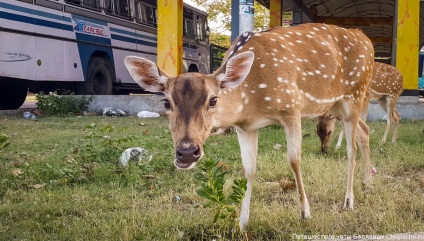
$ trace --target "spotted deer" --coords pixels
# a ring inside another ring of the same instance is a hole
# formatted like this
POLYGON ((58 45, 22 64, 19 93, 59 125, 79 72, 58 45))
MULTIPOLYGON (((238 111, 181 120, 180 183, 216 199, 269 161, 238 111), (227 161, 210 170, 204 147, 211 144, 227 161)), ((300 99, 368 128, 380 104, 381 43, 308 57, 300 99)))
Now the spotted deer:
POLYGON ((348 146, 348 177, 344 208, 354 208, 353 180, 356 152, 355 140, 358 140, 365 171, 365 184, 371 184, 369 153, 369 128, 359 117, 372 72, 374 54, 372 42, 359 30, 354 29, 348 30, 337 26, 321 24, 305 24, 290 28, 276 28, 261 32, 243 32, 233 43, 225 55, 221 66, 213 74, 187 73, 175 77, 169 75, 154 63, 144 58, 129 56, 125 58, 125 63, 134 80, 144 89, 153 92, 163 92, 165 96, 164 106, 169 119, 169 125, 175 149, 175 166, 180 169, 190 169, 204 154, 203 145, 213 127, 235 127, 239 142, 244 173, 247 183, 247 190, 241 206, 239 226, 243 230, 248 223, 253 181, 255 175, 258 144, 258 129, 273 124, 279 124, 284 127, 287 146, 288 161, 294 175, 300 200, 300 212, 302 218, 310 218, 310 205, 306 195, 300 168, 302 135, 301 118, 314 118, 328 111, 345 123, 348 146))
MULTIPOLYGON (((398 98, 403 91, 403 77, 399 70, 388 64, 376 62, 374 64, 374 69, 368 92, 366 95, 363 108, 361 112, 361 119, 366 121, 368 112, 368 106, 370 101, 377 100, 382 109, 387 113, 387 120, 385 132, 381 141, 385 143, 392 124, 394 124, 392 139, 392 143, 396 141, 398 132, 398 126, 400 119, 400 115, 395 108, 398 98)), ((329 149, 336 120, 331 114, 327 113, 317 118, 317 133, 321 141, 321 149, 325 154, 329 149)), ((342 127, 336 146, 336 150, 341 147, 344 131, 342 127)))

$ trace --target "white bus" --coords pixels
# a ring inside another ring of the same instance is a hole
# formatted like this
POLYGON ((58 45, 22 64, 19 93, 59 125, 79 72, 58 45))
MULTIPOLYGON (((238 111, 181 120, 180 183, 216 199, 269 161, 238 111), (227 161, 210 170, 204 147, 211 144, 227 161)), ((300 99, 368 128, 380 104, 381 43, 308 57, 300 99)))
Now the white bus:
MULTIPOLYGON (((123 58, 128 55, 135 55, 145 57, 156 62, 157 48, 157 32, 156 27, 157 13, 156 0, 0 0, 0 109, 18 109, 24 101, 28 90, 34 93, 41 91, 47 92, 59 89, 67 90, 77 94, 96 95, 115 94, 122 93, 126 94, 140 89, 132 79, 124 65, 123 58)), ((184 4, 183 72, 191 71, 193 72, 210 73, 210 55, 207 20, 207 13, 188 5, 184 4)))

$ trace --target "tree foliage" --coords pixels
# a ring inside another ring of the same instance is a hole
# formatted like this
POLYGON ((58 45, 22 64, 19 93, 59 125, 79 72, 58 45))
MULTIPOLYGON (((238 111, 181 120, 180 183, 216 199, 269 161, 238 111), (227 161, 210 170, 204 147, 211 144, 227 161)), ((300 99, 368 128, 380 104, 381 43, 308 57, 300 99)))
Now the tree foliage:
MULTIPOLYGON (((193 0, 196 4, 205 9, 208 15, 209 22, 215 22, 218 26, 211 26, 211 35, 210 37, 211 43, 219 45, 228 47, 230 44, 230 36, 226 32, 231 31, 231 0, 193 0)), ((255 8, 254 31, 260 31, 269 28, 269 10, 264 7, 255 1, 255 8)))

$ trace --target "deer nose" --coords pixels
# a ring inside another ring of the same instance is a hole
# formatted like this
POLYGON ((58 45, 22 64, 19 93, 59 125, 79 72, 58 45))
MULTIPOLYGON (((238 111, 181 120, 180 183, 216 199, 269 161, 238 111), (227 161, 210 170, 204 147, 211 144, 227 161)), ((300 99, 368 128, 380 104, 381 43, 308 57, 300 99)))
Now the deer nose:
POLYGON ((187 148, 185 148, 177 147, 176 152, 176 159, 177 159, 182 162, 187 163, 192 163, 198 161, 201 155, 200 148, 197 146, 191 146, 187 148))

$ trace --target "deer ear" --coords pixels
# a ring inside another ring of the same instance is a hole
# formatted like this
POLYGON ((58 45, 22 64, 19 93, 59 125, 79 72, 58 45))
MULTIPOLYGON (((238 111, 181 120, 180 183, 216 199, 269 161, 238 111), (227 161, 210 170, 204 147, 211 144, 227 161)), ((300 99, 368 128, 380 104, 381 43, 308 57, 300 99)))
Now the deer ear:
POLYGON ((221 88, 234 88, 241 84, 245 79, 249 73, 254 60, 254 53, 250 51, 247 51, 230 58, 227 62, 226 65, 225 73, 219 74, 216 79, 218 80, 221 88))
POLYGON ((163 92, 168 81, 169 77, 166 72, 160 69, 156 64, 151 61, 144 58, 133 56, 127 56, 124 60, 125 65, 128 70, 130 74, 137 84, 147 91, 152 92, 163 92))

